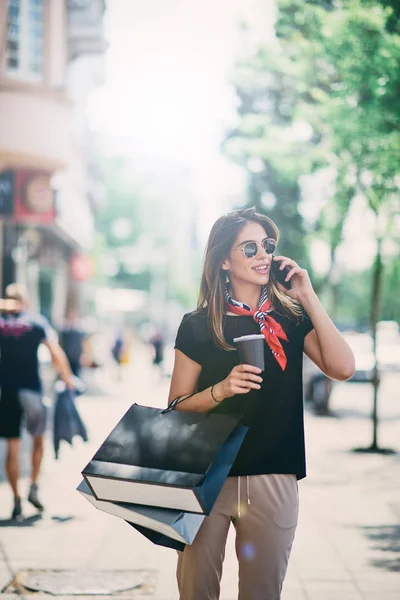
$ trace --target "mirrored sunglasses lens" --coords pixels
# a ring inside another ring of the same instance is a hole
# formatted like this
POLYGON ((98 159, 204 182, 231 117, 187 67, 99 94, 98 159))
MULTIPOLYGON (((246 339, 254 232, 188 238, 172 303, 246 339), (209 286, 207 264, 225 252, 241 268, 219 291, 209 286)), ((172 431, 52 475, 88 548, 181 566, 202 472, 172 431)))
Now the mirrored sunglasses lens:
POLYGON ((268 239, 263 242, 263 246, 267 254, 271 254, 275 252, 276 246, 277 245, 275 240, 271 239, 268 239))
POLYGON ((253 242, 250 243, 246 244, 243 246, 243 250, 244 254, 247 258, 251 258, 257 255, 257 244, 253 242))

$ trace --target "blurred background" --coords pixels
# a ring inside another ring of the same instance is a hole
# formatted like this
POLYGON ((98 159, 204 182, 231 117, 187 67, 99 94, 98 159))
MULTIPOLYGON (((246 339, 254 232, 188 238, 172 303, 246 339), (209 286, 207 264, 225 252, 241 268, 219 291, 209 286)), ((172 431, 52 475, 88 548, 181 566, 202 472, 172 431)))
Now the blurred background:
POLYGON ((399 212, 400 91, 398 4, 387 0, 339 2, 236 0, 194 2, 151 0, 145 4, 120 0, 4 0, 0 5, 0 270, 2 289, 15 280, 28 286, 32 309, 45 315, 57 330, 71 311, 78 316, 88 337, 95 339, 92 362, 101 364, 114 336, 147 340, 160 333, 169 348, 183 313, 195 307, 204 243, 213 221, 222 213, 248 204, 269 215, 282 230, 280 249, 309 270, 315 288, 335 322, 346 334, 357 355, 357 379, 373 380, 376 360, 383 371, 400 369, 399 212))
MULTIPOLYGON (((354 569, 358 589, 372 590, 369 577, 376 568, 385 574, 400 570, 400 499, 398 493, 400 350, 400 7, 397 0, 103 0, 0 0, 0 283, 2 295, 10 282, 24 283, 30 294, 31 310, 46 317, 62 339, 65 324, 76 329, 84 342, 80 361, 87 392, 78 402, 89 431, 89 447, 79 446, 77 455, 65 448, 54 475, 54 460, 47 457, 42 478, 44 494, 54 506, 86 517, 78 523, 89 536, 105 528, 114 541, 114 551, 87 563, 133 567, 115 550, 124 534, 79 505, 75 491, 81 469, 132 401, 165 407, 172 366, 174 337, 183 314, 195 308, 205 242, 213 222, 224 212, 250 205, 272 218, 281 230, 280 253, 292 257, 308 270, 321 301, 356 353, 356 373, 350 382, 331 382, 306 359, 304 381, 310 474, 304 486, 307 528, 298 537, 298 573, 320 562, 326 587, 323 599, 344 597, 342 587, 329 597, 328 587, 354 569), (336 544, 334 552, 320 532, 327 531, 336 544), (363 459, 348 452, 356 447, 363 452, 363 459)), ((71 564, 76 554, 71 524, 71 542, 61 557, 44 553, 36 561, 36 550, 21 560, 12 532, 3 540, 18 566, 71 564)), ((54 398, 54 374, 47 349, 42 347, 39 354, 48 397, 54 398)), ((24 439, 22 476, 29 474, 29 440, 24 439)), ((135 561, 142 566, 146 553, 136 537, 135 561)), ((46 546, 37 527, 35 548, 46 546)), ((7 488, 0 464, 0 493, 7 488)), ((127 531, 125 544, 132 550, 132 531, 127 531)), ((317 598, 301 592, 291 598, 317 598)))

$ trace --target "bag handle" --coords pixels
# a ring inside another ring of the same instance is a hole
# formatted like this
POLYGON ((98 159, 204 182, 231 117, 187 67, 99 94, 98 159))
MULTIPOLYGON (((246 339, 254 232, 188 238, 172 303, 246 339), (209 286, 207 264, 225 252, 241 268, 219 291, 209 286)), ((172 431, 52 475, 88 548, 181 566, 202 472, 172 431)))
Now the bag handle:
POLYGON ((191 394, 187 396, 183 397, 179 396, 172 401, 167 408, 162 411, 161 414, 165 414, 171 411, 176 409, 177 405, 184 401, 188 399, 197 393, 197 391, 196 391, 191 394))

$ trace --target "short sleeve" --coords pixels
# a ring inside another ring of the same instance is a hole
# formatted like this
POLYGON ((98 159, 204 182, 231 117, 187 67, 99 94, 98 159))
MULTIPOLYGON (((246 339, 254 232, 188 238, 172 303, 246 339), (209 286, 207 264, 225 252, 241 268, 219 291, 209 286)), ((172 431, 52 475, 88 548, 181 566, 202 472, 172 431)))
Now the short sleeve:
POLYGON ((312 322, 308 315, 304 312, 297 325, 297 333, 303 340, 307 335, 314 327, 312 322))
POLYGON ((202 365, 203 361, 202 359, 201 344, 196 335, 194 327, 196 318, 191 312, 187 315, 185 315, 179 327, 176 338, 174 347, 196 362, 202 365))
POLYGON ((51 326, 47 319, 41 315, 36 317, 36 324, 35 322, 36 327, 39 331, 39 333, 41 340, 52 342, 57 341, 57 335, 55 331, 51 326))

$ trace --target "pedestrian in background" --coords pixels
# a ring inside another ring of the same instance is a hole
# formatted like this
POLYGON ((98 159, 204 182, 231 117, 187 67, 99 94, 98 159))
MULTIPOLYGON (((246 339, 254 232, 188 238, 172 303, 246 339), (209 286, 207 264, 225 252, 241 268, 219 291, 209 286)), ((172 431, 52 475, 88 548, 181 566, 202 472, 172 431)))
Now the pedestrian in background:
POLYGON ((161 330, 157 330, 151 337, 149 341, 153 348, 153 363, 162 373, 162 369, 164 358, 164 347, 165 343, 163 334, 161 330))
POLYGON ((71 370, 66 356, 56 340, 56 335, 44 317, 28 313, 29 298, 25 287, 19 284, 11 284, 6 289, 6 301, 0 304, 2 311, 0 316, 0 436, 7 440, 6 474, 14 496, 14 506, 12 512, 12 519, 22 519, 22 506, 19 488, 19 462, 21 427, 23 422, 33 439, 31 462, 31 482, 28 500, 34 507, 41 511, 44 507, 38 496, 38 479, 44 451, 43 437, 46 426, 46 408, 43 402, 42 391, 42 384, 39 371, 38 348, 41 343, 47 346, 51 354, 53 365, 69 388, 73 390, 71 370))
POLYGON ((114 340, 112 345, 111 352, 113 358, 117 365, 117 379, 120 383, 122 380, 123 367, 129 363, 130 357, 130 350, 129 346, 127 342, 126 336, 119 332, 116 336, 114 340))
POLYGON ((111 353, 117 365, 121 364, 124 342, 122 334, 118 333, 112 344, 111 353))
POLYGON ((306 476, 304 438, 302 384, 302 366, 303 350, 318 367, 331 378, 342 380, 350 378, 354 372, 354 357, 352 351, 326 313, 313 289, 307 272, 289 257, 274 256, 279 236, 278 228, 270 219, 248 208, 223 216, 213 225, 208 242, 197 311, 185 315, 178 331, 175 347, 175 360, 168 403, 179 397, 176 409, 199 412, 214 411, 221 413, 242 415, 242 422, 249 430, 235 462, 211 513, 204 521, 193 543, 179 554, 177 576, 181 600, 218 600, 226 540, 232 522, 236 531, 236 550, 239 566, 239 600, 279 600, 298 520, 298 480, 306 476), (261 332, 265 338, 265 371, 239 362, 232 339, 261 332), (274 260, 281 269, 290 268, 286 277, 291 283, 291 290, 278 283, 270 272, 274 260))
POLYGON ((81 326, 79 316, 77 310, 70 310, 64 325, 59 333, 59 342, 66 355, 70 365, 72 372, 76 377, 80 377, 82 355, 84 350, 84 346, 86 338, 86 334, 81 326))

